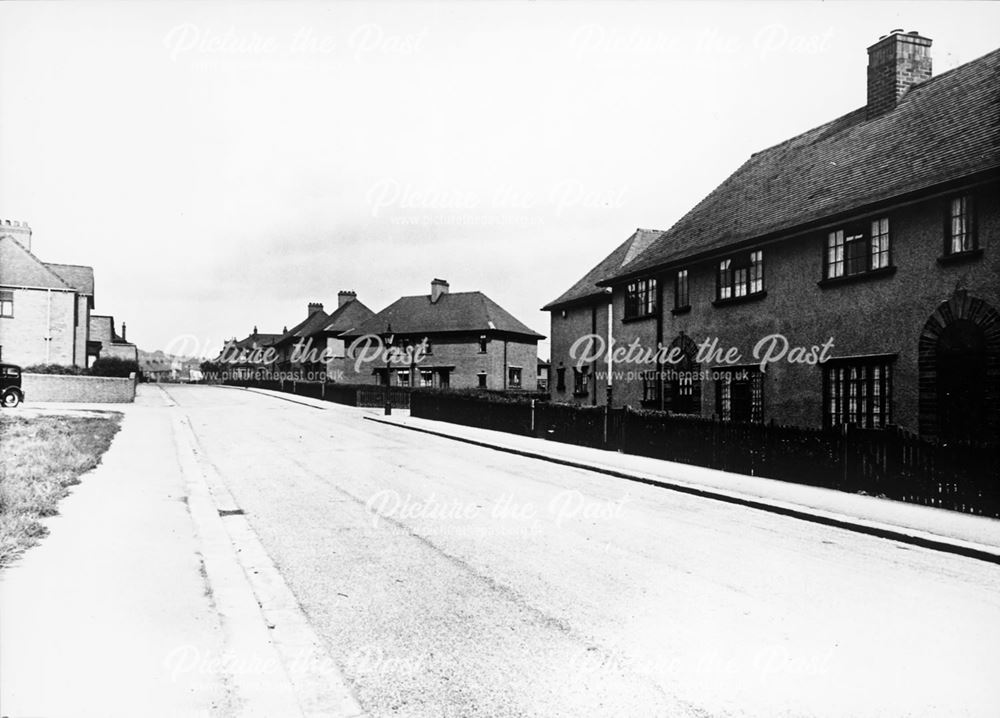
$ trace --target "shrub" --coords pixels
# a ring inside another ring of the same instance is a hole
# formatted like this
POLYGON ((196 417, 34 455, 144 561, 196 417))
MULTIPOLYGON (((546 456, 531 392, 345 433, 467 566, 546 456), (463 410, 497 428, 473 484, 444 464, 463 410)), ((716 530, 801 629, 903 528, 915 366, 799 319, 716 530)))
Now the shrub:
POLYGON ((129 360, 113 357, 99 357, 90 368, 88 373, 93 376, 128 378, 131 373, 139 374, 139 366, 137 362, 133 360, 129 360))
POLYGON ((45 374, 72 375, 83 375, 87 374, 87 370, 83 368, 74 366, 55 364, 43 364, 30 365, 22 370, 26 373, 45 374))

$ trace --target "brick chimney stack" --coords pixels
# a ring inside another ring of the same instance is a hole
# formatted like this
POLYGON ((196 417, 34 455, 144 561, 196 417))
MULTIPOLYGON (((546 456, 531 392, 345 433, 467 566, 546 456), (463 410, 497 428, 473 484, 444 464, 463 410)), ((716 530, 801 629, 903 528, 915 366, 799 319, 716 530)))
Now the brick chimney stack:
POLYGON ((890 111, 910 88, 932 77, 932 66, 930 53, 931 39, 920 36, 916 31, 905 33, 900 29, 896 29, 868 48, 867 87, 867 118, 872 118, 890 111))
POLYGON ((316 302, 309 302, 307 309, 307 316, 312 316, 314 313, 323 311, 323 304, 316 302))
POLYGON ((441 296, 449 293, 449 283, 442 279, 434 278, 431 283, 431 302, 436 303, 441 296))
POLYGON ((122 323, 121 338, 123 342, 127 342, 127 326, 126 322, 123 321, 122 323))
POLYGON ((27 222, 6 220, 0 220, 0 236, 10 236, 30 252, 31 250, 31 241, 32 231, 27 222))
POLYGON ((338 308, 343 306, 348 303, 356 299, 356 291, 351 291, 343 290, 338 293, 338 308))

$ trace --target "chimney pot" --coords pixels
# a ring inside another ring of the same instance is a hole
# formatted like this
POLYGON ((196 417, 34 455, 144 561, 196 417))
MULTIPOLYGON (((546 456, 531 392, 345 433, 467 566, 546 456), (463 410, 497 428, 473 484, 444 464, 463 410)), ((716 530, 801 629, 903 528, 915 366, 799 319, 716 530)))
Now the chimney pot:
POLYGON ((315 313, 323 311, 323 304, 318 302, 310 302, 307 307, 308 317, 315 313))
POLYGON ((338 307, 341 307, 350 302, 356 300, 356 291, 343 290, 338 293, 338 307))

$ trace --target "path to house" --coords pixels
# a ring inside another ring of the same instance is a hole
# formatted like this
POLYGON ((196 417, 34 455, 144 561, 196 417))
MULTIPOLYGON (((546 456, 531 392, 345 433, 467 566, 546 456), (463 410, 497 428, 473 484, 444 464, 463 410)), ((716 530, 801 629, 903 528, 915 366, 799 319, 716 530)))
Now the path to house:
MULTIPOLYGON (((148 482, 164 493, 124 528, 151 552, 155 540, 170 543, 176 587, 162 596, 145 595, 125 613, 130 625, 165 638, 130 646, 117 637, 110 643, 139 657, 129 677, 162 692, 163 700, 180 700, 153 655, 190 643, 209 656, 234 644, 228 613, 192 597, 199 590, 197 553, 206 553, 206 577, 216 601, 240 603, 250 591, 263 606, 244 607, 239 633, 265 633, 271 640, 234 646, 244 658, 269 650, 279 658, 267 672, 231 662, 220 674, 176 671, 191 686, 189 707, 222 716, 269 700, 287 708, 290 692, 300 708, 353 705, 338 681, 342 674, 365 712, 372 716, 773 716, 996 715, 1000 699, 994 668, 1000 664, 1000 565, 492 450, 363 419, 365 410, 295 401, 229 388, 168 386, 169 406, 154 406, 153 387, 144 389, 120 436, 154 430, 172 435, 175 455, 150 449, 148 482), (243 582, 225 569, 238 549, 243 582), (128 423, 142 408, 149 412, 148 424, 128 423), (210 496, 216 522, 200 514, 210 496), (192 516, 174 510, 188 496, 192 516), (171 501, 163 488, 179 489, 171 501)), ((42 545, 28 554, 40 567, 8 582, 41 585, 40 571, 65 565, 43 562, 43 551, 111 530, 71 521, 71 505, 42 545)), ((138 591, 148 563, 124 571, 107 568, 76 591, 77 600, 101 582, 110 593, 138 591)), ((95 635, 77 635, 76 621, 66 621, 64 643, 79 662, 95 635)), ((93 486, 96 499, 112 500, 124 483, 84 482, 71 501, 93 486)), ((81 664, 58 656, 44 678, 49 682, 81 664)), ((68 599, 46 598, 47 613, 80 613, 68 599)), ((40 664, 9 674, 9 657, 2 677, 39 681, 40 664)), ((57 715, 21 702, 15 715, 57 715)), ((132 601, 114 597, 119 612, 132 601)))

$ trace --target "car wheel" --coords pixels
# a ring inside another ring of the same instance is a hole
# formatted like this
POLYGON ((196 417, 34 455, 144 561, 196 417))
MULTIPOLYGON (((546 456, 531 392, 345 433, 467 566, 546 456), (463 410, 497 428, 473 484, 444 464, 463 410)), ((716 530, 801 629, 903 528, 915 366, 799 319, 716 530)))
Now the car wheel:
POLYGON ((3 394, 1 405, 6 408, 15 408, 21 403, 21 397, 19 393, 11 390, 3 394))

